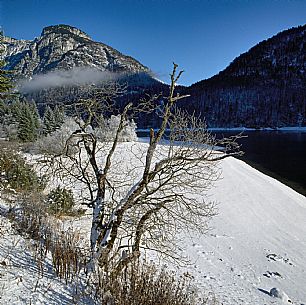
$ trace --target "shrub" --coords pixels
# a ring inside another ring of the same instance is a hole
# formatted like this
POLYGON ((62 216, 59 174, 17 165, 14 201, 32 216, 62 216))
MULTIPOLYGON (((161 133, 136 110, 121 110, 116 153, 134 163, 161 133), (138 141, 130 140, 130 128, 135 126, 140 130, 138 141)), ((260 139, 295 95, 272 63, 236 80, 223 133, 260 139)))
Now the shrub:
POLYGON ((43 274, 43 262, 49 252, 52 258, 52 265, 56 274, 61 278, 67 281, 73 279, 84 267, 88 253, 87 249, 83 247, 83 243, 81 235, 76 231, 70 228, 64 227, 62 222, 48 214, 48 210, 44 202, 45 199, 43 193, 29 193, 24 196, 19 197, 16 203, 18 202, 18 206, 10 209, 8 215, 10 220, 14 222, 14 226, 19 234, 33 239, 32 246, 33 253, 41 274, 43 274))
MULTIPOLYGON (((41 138, 36 141, 33 148, 34 152, 46 154, 57 155, 64 153, 65 151, 67 141, 74 132, 79 129, 78 125, 74 120, 74 119, 70 117, 66 117, 65 121, 61 127, 53 132, 44 137, 41 138)), ((72 154, 78 151, 73 149, 70 144, 70 151, 65 152, 68 154, 72 154)))
POLYGON ((74 209, 75 203, 72 191, 65 188, 61 188, 59 185, 58 187, 50 192, 47 198, 49 211, 57 215, 69 215, 77 213, 74 209))
MULTIPOLYGON (((41 138, 36 141, 32 148, 32 153, 40 153, 48 155, 57 155, 66 154, 70 156, 78 152, 79 149, 73 145, 79 140, 75 138, 71 138, 71 135, 75 133, 77 130, 81 130, 79 126, 72 117, 65 117, 65 120, 61 127, 41 138)), ((114 139, 120 120, 120 116, 116 116, 112 115, 110 119, 106 119, 100 123, 99 127, 91 130, 98 140, 103 141, 101 142, 111 141, 114 139)), ((120 135, 119 140, 121 142, 133 141, 137 140, 136 128, 136 124, 132 121, 128 121, 127 125, 124 128, 120 135)))
POLYGON ((35 191, 39 190, 40 191, 44 189, 45 184, 43 183, 43 179, 39 177, 30 164, 27 164, 24 158, 18 154, 14 152, 0 149, 0 185, 1 189, 6 190, 14 190, 18 192, 26 192, 35 191))
POLYGON ((88 254, 85 256, 86 250, 80 248, 78 244, 82 240, 78 233, 71 230, 66 230, 58 232, 54 231, 52 232, 53 238, 50 251, 51 251, 53 268, 58 276, 63 279, 68 280, 74 278, 85 266, 86 259, 88 254))
POLYGON ((109 304, 118 305, 193 305, 208 304, 206 299, 200 299, 195 288, 192 283, 193 278, 189 274, 185 274, 178 278, 174 274, 164 270, 160 270, 152 263, 148 264, 140 262, 135 262, 126 266, 121 273, 116 273, 111 277, 101 271, 99 275, 98 295, 100 296, 102 305, 107 305, 109 304))
MULTIPOLYGON (((115 138, 116 132, 118 128, 120 120, 120 116, 118 114, 117 116, 113 115, 108 119, 105 119, 100 125, 99 127, 94 129, 94 133, 97 138, 102 142, 107 141, 111 141, 115 138)), ((137 139, 136 128, 137 128, 136 124, 133 120, 131 121, 129 120, 126 124, 123 130, 119 136, 119 141, 121 142, 125 142, 136 141, 137 139)))

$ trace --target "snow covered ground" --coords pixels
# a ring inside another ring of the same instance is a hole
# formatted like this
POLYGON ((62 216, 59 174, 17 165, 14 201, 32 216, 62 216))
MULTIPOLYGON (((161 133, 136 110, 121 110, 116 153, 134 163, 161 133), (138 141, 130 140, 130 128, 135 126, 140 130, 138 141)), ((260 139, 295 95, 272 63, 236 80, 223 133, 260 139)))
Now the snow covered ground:
POLYGON ((276 287, 288 295, 293 304, 306 304, 306 198, 278 181, 254 169, 245 163, 234 158, 228 158, 222 162, 223 179, 217 182, 216 187, 211 191, 213 199, 219 201, 219 215, 211 221, 212 230, 208 236, 198 237, 194 236, 192 241, 185 240, 185 253, 195 262, 189 270, 195 275, 200 285, 204 288, 211 288, 215 293, 222 304, 278 304, 289 303, 272 297, 268 294, 272 288, 276 287))
MULTIPOLYGON (((179 268, 193 274, 201 290, 213 291, 220 303, 225 305, 246 304, 254 305, 275 304, 291 304, 285 299, 273 298, 269 293, 272 288, 278 288, 287 295, 293 304, 306 304, 306 198, 278 181, 256 170, 245 163, 234 158, 228 158, 221 162, 222 172, 222 177, 210 191, 211 199, 218 202, 219 214, 210 223, 212 230, 205 236, 192 235, 184 238, 183 253, 190 258, 191 264, 185 268, 179 268)), ((29 298, 32 298, 32 304, 72 304, 72 291, 52 275, 52 271, 46 264, 45 278, 40 280, 37 268, 33 267, 33 259, 30 252, 24 249, 27 241, 12 232, 6 219, 1 216, 0 253, 0 304, 29 304, 29 298)), ((129 143, 120 144, 119 155, 129 162, 133 156, 127 156, 130 150, 126 148, 126 154, 122 154, 129 143)), ((82 220, 76 221, 76 226, 81 227, 86 231, 85 226, 89 227, 89 215, 82 220)), ((147 143, 138 143, 142 146, 147 143)))
MULTIPOLYGON (((21 237, 12 226, 8 219, 1 212, 0 217, 0 304, 14 305, 29 304, 38 305, 42 304, 51 305, 59 304, 64 305, 73 304, 73 289, 57 278, 52 270, 52 264, 50 260, 45 261, 38 269, 37 261, 34 257, 31 240, 21 237)), ((1 211, 4 211, 5 204, 0 201, 1 211)))

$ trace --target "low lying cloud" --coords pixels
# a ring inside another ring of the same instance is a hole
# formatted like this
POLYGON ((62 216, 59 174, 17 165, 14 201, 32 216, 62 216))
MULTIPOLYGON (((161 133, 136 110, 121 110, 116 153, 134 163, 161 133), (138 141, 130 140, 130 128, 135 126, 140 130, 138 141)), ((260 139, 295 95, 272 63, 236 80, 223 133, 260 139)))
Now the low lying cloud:
POLYGON ((60 87, 65 86, 75 86, 90 84, 98 84, 102 82, 108 81, 115 80, 119 78, 121 74, 104 71, 100 71, 96 69, 88 67, 84 68, 77 67, 69 70, 65 70, 54 71, 44 74, 34 75, 31 80, 21 81, 19 84, 19 91, 26 93, 27 92, 37 91, 45 89, 60 87))

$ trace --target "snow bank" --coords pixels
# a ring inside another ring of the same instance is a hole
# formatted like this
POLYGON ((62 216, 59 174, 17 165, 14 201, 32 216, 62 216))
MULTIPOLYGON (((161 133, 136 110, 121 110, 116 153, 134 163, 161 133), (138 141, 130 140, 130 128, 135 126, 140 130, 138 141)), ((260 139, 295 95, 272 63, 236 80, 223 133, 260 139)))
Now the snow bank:
POLYGON ((185 253, 193 261, 192 272, 203 289, 212 288, 223 305, 242 304, 277 304, 278 300, 284 303, 281 299, 275 299, 270 294, 271 288, 276 287, 287 293, 293 304, 305 303, 306 299, 305 283, 306 282, 306 198, 278 181, 254 169, 242 161, 232 158, 228 158, 222 162, 223 179, 217 182, 216 186, 211 192, 211 198, 219 202, 219 215, 211 222, 212 230, 208 236, 192 236, 192 241, 185 239, 185 253))
MULTIPOLYGON (((222 171, 222 178, 209 193, 211 200, 219 202, 219 215, 215 217, 211 223, 212 228, 208 235, 200 236, 191 233, 183 238, 182 251, 190 260, 192 264, 184 269, 194 276, 201 290, 214 291, 221 304, 226 305, 286 304, 285 299, 273 297, 272 288, 277 287, 278 291, 285 292, 287 297, 295 304, 306 303, 306 198, 278 181, 258 171, 241 161, 231 157, 224 160, 220 164, 222 171)), ((21 243, 17 252, 20 257, 15 262, 15 266, 20 265, 20 269, 13 269, 4 273, 4 266, 0 272, 5 275, 0 279, 1 287, 4 283, 6 288, 2 292, 2 298, 0 303, 21 304, 21 300, 29 297, 37 279, 32 264, 26 263, 25 253, 20 256, 24 248, 21 243), (18 279, 19 275, 23 280, 22 284, 18 279), (26 283, 28 289, 23 288, 26 283)), ((50 289, 64 295, 67 301, 72 300, 70 291, 63 292, 64 288, 60 282, 50 276, 47 283, 39 280, 39 296, 33 295, 35 302, 41 297, 41 304, 54 304, 48 295, 50 289)), ((120 162, 120 168, 134 166, 135 151, 130 148, 145 149, 147 143, 120 143, 117 157, 120 162)), ((75 226, 90 229, 90 216, 75 221, 75 226)), ((13 236, 9 236, 6 242, 2 237, 0 253, 2 259, 6 254, 5 249, 9 247, 7 243, 13 236)))
MULTIPOLYGON (((188 256, 192 264, 179 271, 187 271, 194 276, 201 290, 206 291, 214 291, 221 304, 226 305, 243 305, 284 304, 282 300, 271 296, 270 291, 274 286, 285 292, 294 304, 306 303, 306 292, 305 288, 306 276, 306 198, 285 185, 253 168, 240 160, 231 157, 222 161, 220 165, 222 170, 222 177, 209 192, 210 199, 219 203, 219 215, 214 218, 210 224, 212 228, 208 235, 200 236, 191 233, 183 237, 182 251, 184 255, 188 256)), ((120 162, 120 169, 134 165, 136 149, 145 150, 147 143, 121 143, 119 149, 117 157, 120 162)), ((83 227, 90 224, 84 220, 79 220, 78 226, 83 227)))
MULTIPOLYGON (((32 248, 31 240, 25 239, 19 235, 8 220, 0 214, 0 300, 0 304, 15 304, 13 305, 30 304, 40 305, 43 304, 54 305, 58 304, 67 305, 74 303, 74 292, 71 286, 68 286, 55 275, 52 269, 52 263, 50 258, 38 267, 38 261, 34 256, 35 251, 30 249, 32 248)), ((1 209, 4 206, 0 200, 1 209)))

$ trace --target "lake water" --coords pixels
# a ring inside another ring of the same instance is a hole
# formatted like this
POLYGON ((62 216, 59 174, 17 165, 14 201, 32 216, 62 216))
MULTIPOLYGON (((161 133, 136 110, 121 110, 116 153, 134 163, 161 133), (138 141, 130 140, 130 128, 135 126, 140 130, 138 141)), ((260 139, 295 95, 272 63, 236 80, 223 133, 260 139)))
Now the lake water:
MULTIPOLYGON (((242 145, 242 149, 245 154, 240 158, 252 166, 286 184, 305 196, 306 196, 306 132, 298 132, 292 131, 288 132, 282 131, 247 131, 242 134, 248 137, 239 139, 238 142, 242 145)), ((239 132, 227 131, 211 131, 219 137, 225 136, 226 137, 237 134, 239 132)), ((149 133, 145 132, 139 132, 138 137, 147 137, 149 133)))

